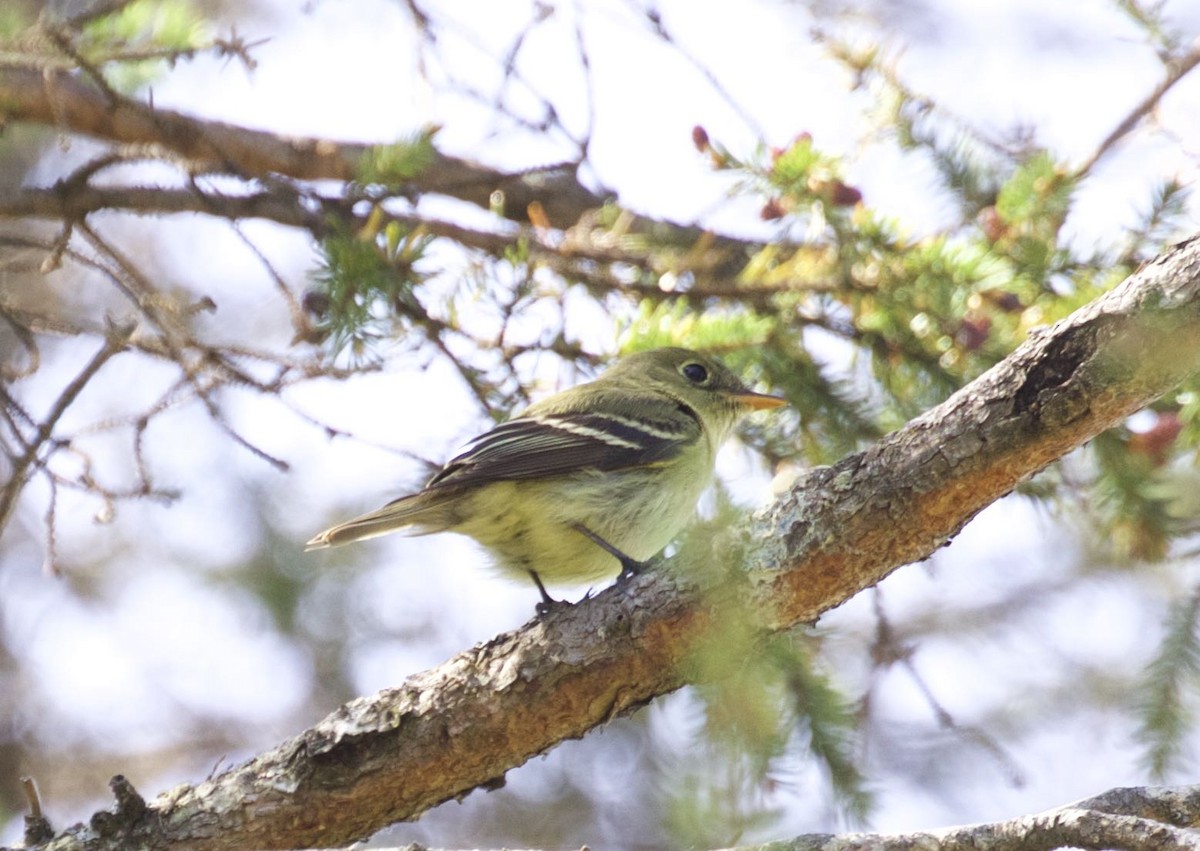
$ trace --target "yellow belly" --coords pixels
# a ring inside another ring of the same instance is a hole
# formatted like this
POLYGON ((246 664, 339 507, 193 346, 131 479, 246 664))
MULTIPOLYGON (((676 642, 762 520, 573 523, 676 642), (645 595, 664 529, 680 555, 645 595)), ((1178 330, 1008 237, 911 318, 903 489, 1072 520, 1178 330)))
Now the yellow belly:
POLYGON ((491 483, 474 491, 467 519, 448 529, 472 537, 493 554, 500 569, 515 576, 535 572, 547 583, 586 583, 615 577, 620 571, 619 560, 574 528, 580 523, 622 553, 641 562, 659 553, 690 519, 700 494, 709 482, 702 477, 663 489, 654 469, 634 472, 598 473, 585 477, 491 483))

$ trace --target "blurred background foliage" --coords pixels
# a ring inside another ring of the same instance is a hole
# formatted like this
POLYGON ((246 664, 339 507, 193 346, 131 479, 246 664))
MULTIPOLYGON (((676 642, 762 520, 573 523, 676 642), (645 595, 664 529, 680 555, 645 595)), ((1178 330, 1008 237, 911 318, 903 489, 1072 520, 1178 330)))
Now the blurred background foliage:
MULTIPOLYGON (((78 817, 103 800, 106 777, 123 772, 148 794, 274 744, 358 693, 389 684, 529 615, 533 598, 489 583, 472 548, 423 540, 303 557, 300 545, 316 528, 413 487, 462 440, 546 392, 592 375, 617 353, 670 344, 714 351, 759 387, 788 396, 790 410, 748 423, 698 526, 677 545, 682 564, 738 561, 725 532, 766 490, 767 477, 843 458, 936 404, 1012 351, 1033 330, 1070 314, 1196 227, 1198 17, 1185 3, 1096 0, 1058 19, 1021 5, 1003 73, 981 61, 965 90, 952 86, 955 16, 933 3, 763 2, 741 9, 633 1, 598 4, 514 3, 474 15, 415 2, 290 3, 285 1, 20 3, 0 8, 0 69, 62 69, 98 87, 213 120, 337 140, 378 141, 350 182, 193 168, 163 146, 112 146, 48 124, 8 123, 0 137, 0 426, 4 487, 0 502, 0 809, 12 840, 25 804, 17 778, 37 777, 52 816, 78 817), (468 157, 508 175, 558 164, 599 202, 568 221, 493 193, 486 207, 422 188, 440 153, 468 157), (1024 98, 1046 83, 1045 56, 1080 69, 1118 42, 1140 95, 1043 99, 1079 129, 1055 133, 987 102, 1024 98), (32 187, 203 191, 213 215, 141 217, 138 196, 67 220, 20 203, 32 187), (755 40, 771 28, 804 45, 816 82, 787 75, 755 40), (275 222, 223 214, 222 201, 263 189, 296 212, 275 222), (820 87, 838 107, 838 131, 802 101, 820 87), (691 125, 667 140, 636 106, 691 125), (361 42, 378 17, 392 42, 361 42), (729 62, 760 64, 749 83, 729 62), (727 39, 717 18, 741 16, 727 39)), ((1196 745, 1198 387, 1186 385, 1070 457, 978 520, 946 555, 891 579, 811 628, 768 641, 733 623, 696 660, 708 685, 687 690, 512 774, 508 788, 444 807, 382 839, 499 845, 706 846, 863 823, 896 830, 1035 810, 1112 785, 1185 778, 1196 745)))

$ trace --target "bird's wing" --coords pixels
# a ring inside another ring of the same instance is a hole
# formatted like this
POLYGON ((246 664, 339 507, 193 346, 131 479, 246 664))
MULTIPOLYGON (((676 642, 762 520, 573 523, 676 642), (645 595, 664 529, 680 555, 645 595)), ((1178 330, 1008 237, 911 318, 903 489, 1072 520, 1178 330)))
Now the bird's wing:
POLYGON ((461 454, 453 459, 429 482, 428 487, 467 485, 482 481, 538 478, 562 475, 585 469, 604 471, 659 464, 674 458, 685 447, 699 438, 702 426, 695 414, 685 407, 680 408, 690 415, 667 418, 627 417, 615 414, 588 412, 560 412, 529 415, 511 420, 474 439, 461 454))

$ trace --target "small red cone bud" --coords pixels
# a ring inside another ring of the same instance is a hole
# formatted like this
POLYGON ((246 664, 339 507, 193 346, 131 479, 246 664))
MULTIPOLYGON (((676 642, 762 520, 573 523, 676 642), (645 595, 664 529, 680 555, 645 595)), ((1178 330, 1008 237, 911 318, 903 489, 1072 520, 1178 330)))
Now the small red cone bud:
POLYGON ((967 351, 977 351, 986 343, 990 335, 991 319, 985 315, 965 316, 960 325, 956 337, 961 346, 967 351))
POLYGON ((1176 412, 1164 412, 1158 414, 1155 423, 1146 431, 1134 433, 1130 438, 1128 445, 1129 453, 1139 454, 1149 458, 1155 467, 1162 466, 1168 459, 1172 446, 1182 431, 1183 423, 1176 412))
POLYGON ((828 186, 828 195, 830 203, 834 206, 839 207, 844 207, 853 206, 859 203, 862 199, 862 194, 860 190, 854 187, 848 185, 839 180, 835 180, 828 186))
POLYGON ((325 293, 313 290, 309 290, 304 293, 301 304, 303 308, 308 314, 318 318, 325 316, 329 310, 331 305, 329 296, 325 293))
POLYGON ((692 140, 694 145, 699 152, 703 153, 709 150, 710 146, 710 141, 707 132, 703 126, 699 125, 695 125, 692 129, 692 140))
POLYGON ((990 290, 984 294, 990 302, 1003 312, 1019 312, 1025 308, 1018 295, 1011 292, 1002 290, 990 290))
POLYGON ((989 206, 980 211, 977 217, 978 223, 986 238, 991 242, 995 243, 1007 235, 1008 229, 1007 225, 993 206, 989 206))
POLYGON ((760 209, 760 218, 767 221, 780 219, 786 215, 786 211, 777 198, 772 198, 760 209))

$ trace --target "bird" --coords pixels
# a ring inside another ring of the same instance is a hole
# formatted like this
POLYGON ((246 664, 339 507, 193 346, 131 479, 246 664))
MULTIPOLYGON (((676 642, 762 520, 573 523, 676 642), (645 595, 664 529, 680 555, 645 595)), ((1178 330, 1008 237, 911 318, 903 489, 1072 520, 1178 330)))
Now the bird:
POLYGON ((699 497, 712 481, 717 451, 745 414, 787 404, 783 398, 753 391, 716 358, 684 348, 667 347, 627 355, 593 381, 572 387, 532 404, 524 412, 473 439, 417 492, 399 497, 376 510, 331 527, 306 542, 307 551, 337 546, 402 530, 418 535, 452 531, 471 537, 491 553, 503 574, 532 577, 543 599, 538 611, 557 602, 548 593, 544 583, 583 583, 639 573, 671 541, 693 515, 699 497))

